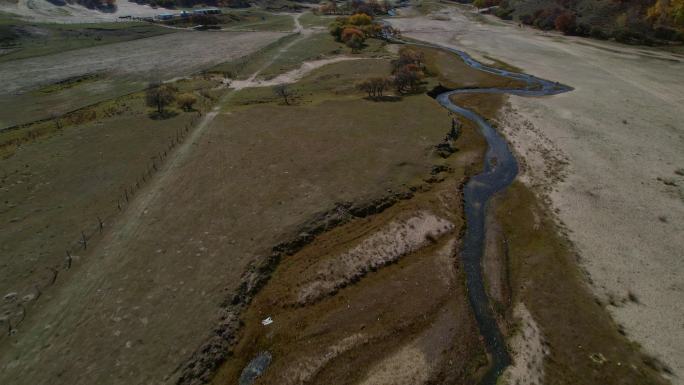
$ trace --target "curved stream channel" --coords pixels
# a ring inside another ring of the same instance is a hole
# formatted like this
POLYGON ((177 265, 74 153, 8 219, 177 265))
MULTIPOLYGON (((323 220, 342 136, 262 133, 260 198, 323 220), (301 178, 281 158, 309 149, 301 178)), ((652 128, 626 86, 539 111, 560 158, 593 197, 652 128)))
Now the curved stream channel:
MULTIPOLYGON (((464 117, 477 125, 488 144, 485 160, 484 170, 470 179, 464 187, 464 207, 466 218, 466 230, 461 254, 464 266, 468 296, 480 331, 491 359, 491 365, 480 383, 482 385, 495 385, 500 375, 512 362, 506 347, 505 339, 499 329, 486 292, 481 266, 485 231, 484 222, 487 204, 493 195, 509 186, 514 180, 518 171, 518 164, 505 139, 478 114, 455 104, 450 99, 451 95, 472 93, 495 94, 507 94, 523 96, 542 96, 553 95, 571 91, 572 87, 549 81, 526 74, 512 72, 484 65, 462 51, 433 44, 403 41, 386 35, 386 39, 395 43, 436 48, 454 53, 470 67, 493 74, 525 82, 527 86, 523 89, 507 88, 482 88, 449 90, 438 95, 434 98, 447 109, 464 117)), ((239 384, 251 384, 266 368, 270 362, 270 353, 265 357, 258 356, 244 369, 239 384)))
POLYGON ((494 385, 501 374, 511 362, 504 339, 497 325, 485 288, 481 265, 485 232, 484 222, 487 203, 493 195, 510 185, 518 173, 518 164, 505 139, 479 115, 452 102, 450 96, 457 94, 480 93, 495 94, 509 94, 523 96, 541 96, 552 95, 572 91, 571 87, 535 77, 531 75, 512 72, 487 66, 477 61, 462 51, 432 44, 402 42, 406 44, 442 49, 456 54, 470 67, 493 74, 526 82, 528 87, 524 89, 490 88, 460 89, 444 92, 436 96, 436 100, 447 109, 458 114, 475 123, 480 129, 488 144, 485 160, 484 170, 470 179, 464 187, 464 207, 466 218, 466 230, 461 254, 465 270, 468 295, 474 314, 492 361, 491 366, 481 381, 481 385, 494 385))

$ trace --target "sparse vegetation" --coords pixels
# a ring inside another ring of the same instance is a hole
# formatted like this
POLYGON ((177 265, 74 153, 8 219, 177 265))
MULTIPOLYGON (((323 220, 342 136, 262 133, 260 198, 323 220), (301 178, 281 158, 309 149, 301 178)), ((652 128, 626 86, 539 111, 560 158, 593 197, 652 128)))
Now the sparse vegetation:
MULTIPOLYGON (((640 353, 637 346, 624 337, 622 328, 615 324, 601 304, 596 302, 576 264, 576 258, 569 243, 558 234, 553 221, 531 191, 520 182, 515 182, 494 201, 496 215, 502 226, 507 240, 511 286, 515 301, 523 301, 544 333, 545 340, 552 347, 550 356, 544 360, 545 382, 550 383, 565 383, 569 379, 574 382, 586 384, 663 384, 667 383, 659 374, 662 364, 653 365, 648 356, 640 353), (621 365, 636 368, 628 375, 624 374, 621 365), (620 366, 605 364, 607 362, 621 362, 620 366), (540 219, 541 225, 533 225, 540 219)), ((639 299, 630 291, 625 299, 636 303, 639 299)))

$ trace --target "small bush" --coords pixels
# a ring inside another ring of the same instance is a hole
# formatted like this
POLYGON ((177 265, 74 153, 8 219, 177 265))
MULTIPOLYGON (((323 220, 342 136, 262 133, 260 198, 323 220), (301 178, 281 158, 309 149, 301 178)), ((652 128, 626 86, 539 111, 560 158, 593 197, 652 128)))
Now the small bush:
POLYGON ((176 99, 177 104, 179 108, 183 109, 185 111, 190 111, 194 110, 194 105, 197 101, 197 97, 194 94, 190 93, 184 93, 182 94, 177 96, 176 99))

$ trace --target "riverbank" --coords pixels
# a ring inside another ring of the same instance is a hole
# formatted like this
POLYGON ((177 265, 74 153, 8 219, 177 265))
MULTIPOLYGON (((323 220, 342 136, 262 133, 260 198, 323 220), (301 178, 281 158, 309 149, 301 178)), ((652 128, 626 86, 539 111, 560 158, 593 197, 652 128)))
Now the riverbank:
POLYGON ((680 284, 684 271, 681 252, 684 248, 680 235, 684 227, 683 178, 675 173, 684 163, 682 148, 682 123, 678 118, 684 94, 684 87, 679 80, 683 59, 675 54, 646 48, 590 41, 530 30, 521 30, 503 23, 480 22, 448 6, 438 15, 441 20, 425 17, 399 18, 390 20, 407 36, 463 49, 486 62, 486 57, 495 57, 535 75, 571 85, 576 91, 551 98, 529 99, 513 96, 498 123, 523 161, 523 179, 549 203, 581 257, 580 262, 592 283, 592 289, 627 335, 669 366, 677 376, 671 379, 681 384, 684 352, 684 333, 676 321, 684 317, 684 308, 680 299, 684 289, 680 284), (637 302, 629 301, 630 293, 637 298, 637 302))
MULTIPOLYGON (((466 115, 456 147, 467 153, 473 142, 474 119, 490 145, 483 172, 465 166, 461 151, 446 159, 445 167, 450 171, 433 185, 381 213, 352 221, 322 234, 299 252, 284 257, 266 284, 239 318, 243 325, 236 334, 235 346, 212 383, 279 383, 323 382, 328 383, 428 383, 435 380, 494 383, 502 370, 506 383, 563 382, 573 378, 574 383, 663 383, 653 362, 628 341, 589 292, 574 261, 574 252, 558 233, 552 217, 538 198, 519 182, 488 205, 488 195, 508 186, 518 168, 504 141, 479 117, 450 104, 450 91, 437 98, 442 105, 466 115), (442 348, 425 344, 440 331, 442 343, 456 337, 444 329, 444 316, 458 310, 472 315, 450 319, 466 330, 442 348), (451 356, 446 346, 455 343, 468 348, 465 356, 451 356), (416 279, 440 275, 430 270, 438 265, 448 273, 443 281, 416 279), (487 261, 480 276, 480 248, 485 234, 487 261), (483 346, 466 342, 474 335, 482 335, 483 346), (488 209, 486 235, 481 225, 486 205, 488 209), (457 204, 461 195, 452 192, 463 191, 465 210, 457 204), (430 301, 421 296, 429 282, 430 301), (511 340, 508 348, 499 333, 499 329, 511 340), (485 347, 490 352, 488 361, 482 360, 485 347), (353 375, 339 372, 355 366, 353 375), (510 367, 507 349, 514 354, 510 367), (517 220, 531 216, 522 226, 517 220), (460 359, 460 365, 453 366, 454 357, 460 359), (506 294, 493 294, 493 287, 506 294), (396 361, 404 363, 401 369, 396 368, 396 361), (445 359, 453 371, 445 370, 445 359), (574 322, 557 322, 572 317, 574 322), (460 183, 470 174, 468 184, 460 183), (492 230, 500 234, 493 240, 492 230), (572 366, 557 363, 574 362, 572 366)), ((501 94, 487 95, 484 90, 473 100, 466 90, 452 97, 491 121, 503 103, 501 94)), ((430 73, 443 74, 445 67, 462 65, 460 59, 436 61, 432 55, 426 61, 430 73)), ((540 83, 526 91, 533 95, 566 91, 561 84, 536 80, 540 83)), ((433 54, 435 49, 417 48, 433 54)))

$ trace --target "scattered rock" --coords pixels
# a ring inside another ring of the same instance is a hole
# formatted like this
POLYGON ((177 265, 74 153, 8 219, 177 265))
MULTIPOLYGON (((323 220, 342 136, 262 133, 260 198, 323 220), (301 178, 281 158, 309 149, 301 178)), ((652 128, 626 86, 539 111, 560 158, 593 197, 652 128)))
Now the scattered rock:
POLYGON ((444 165, 434 165, 431 170, 431 175, 436 175, 443 172, 448 172, 451 170, 448 166, 444 165))
POLYGON ((17 299, 18 293, 16 292, 11 292, 9 293, 8 293, 4 296, 4 300, 9 301, 13 301, 17 299))
POLYGON ((628 294, 628 298, 630 302, 637 303, 637 304, 640 303, 638 297, 633 292, 629 291, 628 294))
POLYGON ((27 294, 22 297, 22 301, 25 302, 29 302, 35 299, 36 295, 34 294, 27 294))
POLYGON ((258 377, 262 375, 270 364, 272 359, 272 355, 268 352, 261 352, 244 368, 241 374, 239 381, 239 385, 252 385, 258 377))
POLYGON ((675 180, 671 178, 664 178, 658 177, 657 180, 668 186, 677 186, 677 184, 675 180))
POLYGON ((589 358, 594 362, 600 365, 601 365, 607 362, 607 360, 603 354, 601 353, 593 353, 589 355, 589 358))
POLYGON ((457 151, 451 144, 450 142, 446 141, 435 146, 438 155, 443 158, 447 158, 457 151))

